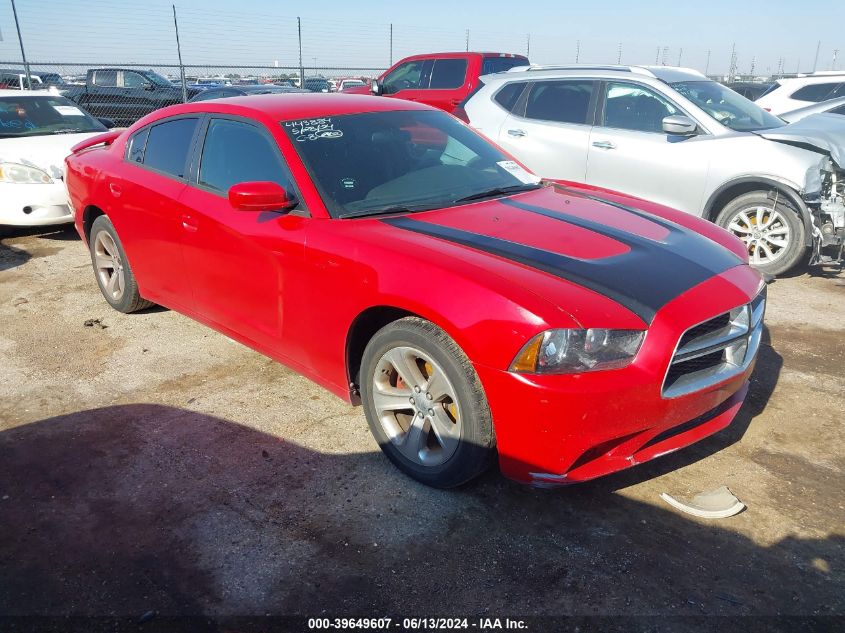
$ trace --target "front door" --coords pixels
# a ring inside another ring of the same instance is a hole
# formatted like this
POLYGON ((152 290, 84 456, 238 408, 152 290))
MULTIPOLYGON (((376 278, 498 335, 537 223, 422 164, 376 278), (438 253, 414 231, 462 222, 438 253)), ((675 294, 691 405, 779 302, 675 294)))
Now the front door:
POLYGON ((263 125, 235 118, 221 117, 210 118, 204 132, 200 159, 190 186, 185 189, 180 198, 184 213, 183 241, 188 277, 192 286, 197 314, 200 318, 221 326, 237 336, 284 355, 288 352, 281 342, 284 313, 283 297, 290 274, 300 268, 303 257, 306 227, 310 221, 303 208, 289 213, 244 211, 233 208, 228 199, 228 191, 235 184, 253 181, 271 181, 282 185, 291 196, 297 196, 290 174, 274 139, 263 125))
POLYGON ((703 205, 704 188, 709 168, 712 136, 704 133, 685 136, 666 134, 662 129, 663 118, 672 115, 687 115, 675 104, 649 87, 630 82, 607 82, 604 89, 604 103, 599 122, 591 131, 586 176, 586 183, 633 195, 700 216, 703 205))

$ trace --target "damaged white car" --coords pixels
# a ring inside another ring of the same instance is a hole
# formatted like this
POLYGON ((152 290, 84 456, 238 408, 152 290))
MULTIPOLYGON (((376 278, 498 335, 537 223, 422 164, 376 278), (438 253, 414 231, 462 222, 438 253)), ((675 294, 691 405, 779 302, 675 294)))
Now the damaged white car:
POLYGON ((462 105, 470 124, 502 146, 533 171, 546 179, 577 181, 637 196, 707 218, 736 234, 746 244, 752 264, 767 274, 780 274, 802 263, 841 262, 845 223, 845 122, 832 115, 810 117, 791 125, 694 70, 668 67, 577 66, 573 67, 524 67, 482 78, 483 86, 462 105))
POLYGON ((73 220, 68 204, 66 189, 63 180, 64 158, 70 154, 73 146, 91 136, 106 131, 107 127, 103 122, 93 118, 76 104, 63 97, 43 92, 0 90, 0 225, 37 226, 67 223, 73 220))

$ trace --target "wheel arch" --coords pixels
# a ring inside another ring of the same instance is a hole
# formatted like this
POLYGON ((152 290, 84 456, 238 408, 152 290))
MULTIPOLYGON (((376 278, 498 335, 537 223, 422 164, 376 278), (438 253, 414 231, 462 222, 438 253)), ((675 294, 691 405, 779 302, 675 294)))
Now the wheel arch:
POLYGON ((86 242, 90 242, 90 232, 93 224, 97 217, 104 215, 106 215, 104 211, 95 205, 87 205, 83 211, 82 222, 83 232, 86 242))
POLYGON ((812 246, 813 241, 812 220, 810 211, 798 192, 797 188, 790 183, 766 176, 747 176, 732 180, 722 185, 712 193, 704 207, 702 218, 714 222, 720 211, 732 200, 742 195, 755 191, 776 191, 787 198, 792 205, 798 210, 804 225, 805 233, 805 246, 812 246))

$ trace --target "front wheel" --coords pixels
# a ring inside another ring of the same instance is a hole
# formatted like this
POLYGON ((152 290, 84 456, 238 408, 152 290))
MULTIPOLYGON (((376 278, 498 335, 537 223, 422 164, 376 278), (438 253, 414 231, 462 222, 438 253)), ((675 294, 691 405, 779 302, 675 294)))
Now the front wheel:
POLYGON ((715 220, 717 224, 731 232, 743 242, 748 250, 750 264, 762 272, 777 275, 787 272, 800 262, 806 253, 804 224, 799 213, 782 194, 771 194, 761 191, 756 191, 739 196, 726 205, 715 220))
POLYGON ((486 470, 494 455, 494 438, 491 416, 485 395, 477 375, 469 360, 460 348, 442 329, 423 319, 409 317, 388 324, 375 334, 366 348, 362 361, 360 381, 364 409, 371 431, 385 454, 400 470, 424 484, 440 488, 451 488, 471 480, 486 470))

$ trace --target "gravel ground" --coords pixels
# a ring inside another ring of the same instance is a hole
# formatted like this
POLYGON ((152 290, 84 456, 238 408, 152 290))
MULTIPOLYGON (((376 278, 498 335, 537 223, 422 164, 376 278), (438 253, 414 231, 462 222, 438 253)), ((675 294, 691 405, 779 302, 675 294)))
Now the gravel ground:
POLYGON ((278 364, 174 312, 155 308, 129 317, 110 310, 95 285, 87 252, 71 229, 17 231, 0 245, 0 614, 99 615, 257 614, 445 616, 460 614, 693 615, 845 615, 845 414, 845 274, 819 271, 779 280, 769 287, 768 330, 746 403, 731 428, 690 448, 612 477, 565 489, 535 490, 509 482, 493 471, 472 485, 450 492, 427 489, 402 476, 380 454, 361 412, 278 364), (705 521, 676 512, 658 497, 662 491, 684 498, 727 484, 749 509, 726 520, 705 521))

